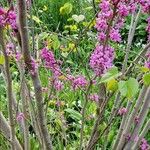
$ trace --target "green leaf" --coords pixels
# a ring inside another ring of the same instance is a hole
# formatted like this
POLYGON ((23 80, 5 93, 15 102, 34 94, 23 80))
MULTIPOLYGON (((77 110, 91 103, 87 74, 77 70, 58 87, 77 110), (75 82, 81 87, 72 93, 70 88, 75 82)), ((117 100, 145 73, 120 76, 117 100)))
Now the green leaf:
POLYGON ((71 3, 65 3, 64 6, 63 5, 60 9, 60 13, 61 15, 70 14, 72 10, 73 7, 71 3))
POLYGON ((109 69, 107 73, 103 75, 100 81, 100 83, 105 83, 111 80, 116 78, 121 75, 121 72, 118 72, 118 68, 116 67, 112 67, 114 68, 109 69))
POLYGON ((143 81, 146 86, 150 86, 150 73, 148 73, 143 76, 143 81))
POLYGON ((150 71, 150 69, 146 67, 142 66, 140 69, 142 73, 146 73, 146 72, 150 71))
POLYGON ((51 36, 52 42, 52 46, 54 50, 58 49, 60 46, 60 42, 57 35, 56 36, 55 34, 51 36))
POLYGON ((3 65, 5 61, 4 57, 1 53, 0 55, 0 65, 3 65))
POLYGON ((129 80, 125 81, 120 81, 118 85, 119 85, 119 90, 121 93, 121 95, 125 96, 129 99, 133 98, 136 94, 137 93, 139 88, 139 84, 137 80, 133 78, 129 78, 129 80))
POLYGON ((111 80, 107 82, 107 90, 111 91, 115 91, 114 92, 118 89, 118 81, 115 79, 111 79, 111 80))
POLYGON ((43 22, 37 17, 33 15, 32 18, 35 22, 39 24, 43 22))
POLYGON ((43 32, 38 35, 38 36, 40 40, 44 40, 50 35, 48 34, 49 33, 43 32))
POLYGON ((74 14, 76 15, 72 15, 73 20, 74 20, 78 23, 84 20, 85 18, 85 16, 83 15, 78 15, 74 14))
POLYGON ((108 135, 108 142, 112 142, 114 137, 114 133, 115 135, 114 130, 111 130, 108 135))
POLYGON ((127 90, 128 88, 127 96, 129 99, 135 96, 138 91, 139 87, 139 84, 137 80, 133 78, 130 78, 127 82, 127 90))
POLYGON ((68 115, 74 119, 78 120, 79 122, 81 120, 82 116, 78 111, 68 108, 69 109, 66 109, 64 110, 70 114, 68 115))
POLYGON ((122 96, 126 96, 127 94, 127 90, 126 81, 120 81, 118 84, 119 90, 122 96))

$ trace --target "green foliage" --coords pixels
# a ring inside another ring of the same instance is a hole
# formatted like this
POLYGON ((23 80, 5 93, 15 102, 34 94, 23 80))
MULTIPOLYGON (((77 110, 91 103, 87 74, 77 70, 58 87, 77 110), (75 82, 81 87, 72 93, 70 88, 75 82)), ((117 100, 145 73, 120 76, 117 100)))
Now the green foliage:
POLYGON ((109 68, 108 72, 103 75, 101 79, 100 83, 105 83, 111 80, 120 76, 121 74, 122 73, 118 72, 118 68, 116 67, 114 67, 110 69, 109 68))
POLYGON ((0 55, 0 65, 3 65, 5 60, 3 55, 1 53, 0 55))
POLYGON ((72 117, 72 118, 77 120, 80 121, 82 117, 82 115, 78 112, 72 109, 68 108, 64 110, 64 111, 68 112, 70 117, 72 117))
POLYGON ((150 86, 150 73, 146 73, 143 77, 143 81, 146 86, 150 86))
POLYGON ((65 15, 66 14, 67 15, 71 13, 73 7, 71 3, 66 3, 61 7, 60 8, 60 13, 61 15, 65 15))
POLYGON ((126 97, 131 100, 137 93, 139 89, 139 84, 137 80, 133 78, 129 78, 129 80, 125 81, 120 81, 118 85, 119 85, 119 90, 123 96, 127 96, 126 97))

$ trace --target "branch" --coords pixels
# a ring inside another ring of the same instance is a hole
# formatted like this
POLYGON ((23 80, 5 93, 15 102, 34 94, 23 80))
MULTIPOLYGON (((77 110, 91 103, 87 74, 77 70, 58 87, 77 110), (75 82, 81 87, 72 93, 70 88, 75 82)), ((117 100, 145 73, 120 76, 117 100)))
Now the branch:
MULTIPOLYGON (((35 75, 31 74, 31 76, 34 88, 36 101, 38 115, 38 119, 42 134, 42 136, 45 146, 46 150, 52 150, 52 144, 50 136, 48 132, 47 124, 46 122, 46 118, 44 116, 44 109, 42 93, 42 89, 39 77, 38 72, 35 72, 35 75)), ((27 27, 26 9, 26 4, 25 0, 18 0, 17 3, 18 1, 19 23, 19 28, 21 36, 22 46, 22 50, 24 58, 25 63, 27 67, 29 70, 30 72, 32 69, 32 64, 31 66, 32 59, 30 54, 29 45, 28 31, 26 27, 27 27)))
POLYGON ((136 28, 138 22, 141 12, 141 6, 138 13, 136 16, 136 18, 135 18, 135 14, 133 14, 131 23, 130 28, 130 30, 128 36, 128 41, 126 51, 126 55, 125 56, 123 65, 122 70, 123 76, 125 73, 125 72, 127 65, 129 55, 132 43, 136 28), (135 19, 135 20, 133 23, 134 17, 135 19))
MULTIPOLYGON (((8 123, 2 113, 1 111, 0 113, 0 131, 7 140, 11 143, 10 139, 11 135, 11 130, 9 125, 8 124, 8 123)), ((15 137, 13 140, 15 145, 16 146, 14 146, 16 150, 23 150, 22 147, 19 142, 17 138, 15 137)))
POLYGON ((137 64, 141 57, 141 56, 144 57, 150 47, 150 41, 143 49, 142 48, 140 52, 130 65, 127 70, 125 74, 128 75, 131 71, 135 63, 136 64, 137 64))
POLYGON ((8 105, 8 113, 10 124, 11 134, 10 139, 11 137, 10 141, 11 139, 11 146, 12 150, 15 150, 15 142, 14 144, 15 134, 14 120, 13 109, 13 98, 12 85, 11 72, 10 74, 9 65, 10 65, 9 62, 9 57, 7 56, 6 49, 5 45, 4 36, 3 28, 1 26, 0 29, 0 44, 2 47, 3 52, 5 60, 4 66, 5 72, 7 83, 7 89, 8 105))
POLYGON ((133 145, 134 139, 139 133, 144 122, 146 117, 147 117, 148 112, 150 107, 150 87, 147 91, 144 103, 141 109, 141 111, 140 111, 138 116, 139 120, 139 121, 136 125, 131 136, 131 140, 126 144, 125 149, 126 150, 128 150, 133 145))
POLYGON ((138 145, 139 146, 142 139, 143 137, 144 139, 144 137, 150 129, 150 119, 149 119, 144 127, 144 128, 141 133, 139 137, 137 142, 134 143, 136 144, 134 144, 132 149, 134 150, 137 149, 138 145))
POLYGON ((136 103, 131 114, 129 116, 128 122, 126 123, 126 127, 125 127, 123 132, 121 136, 119 141, 116 140, 114 146, 113 145, 113 150, 120 150, 124 144, 125 142, 125 135, 129 133, 131 126, 131 125, 133 122, 141 106, 142 102, 142 101, 144 98, 148 88, 145 86, 143 86, 143 87, 138 98, 136 103))

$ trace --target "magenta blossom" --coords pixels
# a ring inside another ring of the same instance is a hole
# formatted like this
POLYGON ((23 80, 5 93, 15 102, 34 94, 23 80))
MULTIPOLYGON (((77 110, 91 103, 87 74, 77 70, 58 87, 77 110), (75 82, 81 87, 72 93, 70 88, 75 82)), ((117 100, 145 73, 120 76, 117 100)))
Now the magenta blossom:
POLYGON ((150 146, 147 141, 147 140, 143 138, 141 141, 140 148, 140 150, 149 150, 150 146))
POLYGON ((55 89, 55 90, 60 91, 64 88, 64 86, 63 82, 59 81, 61 80, 55 79, 54 80, 53 85, 55 89))
POLYGON ((18 122, 22 122, 23 121, 25 117, 23 113, 19 113, 16 118, 16 119, 18 122))
POLYGON ((86 87, 88 83, 85 77, 83 76, 77 76, 71 79, 73 89, 75 90, 79 88, 85 88, 86 87))
POLYGON ((120 108, 118 112, 119 115, 121 116, 126 114, 127 113, 127 109, 124 107, 122 108, 120 108))
POLYGON ((44 61, 45 63, 45 67, 46 67, 51 70, 54 76, 57 77, 61 75, 60 71, 61 73, 61 71, 59 66, 56 60, 55 59, 54 55, 52 51, 48 50, 49 49, 45 47, 45 49, 44 47, 41 51, 41 57, 44 61))
POLYGON ((98 102, 99 101, 99 97, 97 93, 93 93, 95 94, 90 94, 89 99, 93 101, 98 102))
POLYGON ((114 49, 112 47, 108 46, 104 48, 102 45, 97 45, 95 49, 90 58, 90 67, 94 70, 95 74, 99 76, 106 72, 106 70, 112 67, 112 64, 114 56, 114 49))
POLYGON ((15 11, 10 10, 6 11, 1 7, 0 8, 0 26, 5 27, 6 25, 10 25, 13 30, 16 30, 18 28, 17 25, 16 20, 17 16, 15 12, 15 11))

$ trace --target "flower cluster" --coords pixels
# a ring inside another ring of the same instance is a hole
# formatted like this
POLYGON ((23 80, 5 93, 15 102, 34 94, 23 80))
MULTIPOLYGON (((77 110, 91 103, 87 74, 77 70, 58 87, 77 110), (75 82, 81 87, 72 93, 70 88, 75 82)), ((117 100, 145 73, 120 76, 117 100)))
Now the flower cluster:
POLYGON ((86 87, 87 83, 87 81, 85 77, 83 76, 79 76, 75 77, 72 81, 72 86, 74 90, 79 89, 77 88, 82 88, 86 87))
POLYGON ((58 65, 56 60, 55 59, 53 52, 49 50, 49 49, 45 47, 45 49, 44 47, 41 51, 41 57, 45 62, 45 67, 51 70, 54 76, 57 77, 61 75, 60 71, 61 72, 59 65, 58 65))
POLYGON ((51 70, 53 74, 54 79, 53 80, 53 84, 54 88, 58 91, 62 90, 64 86, 63 81, 62 83, 59 79, 59 76, 61 76, 61 72, 59 64, 60 64, 60 61, 56 61, 54 56, 53 52, 49 50, 49 49, 45 47, 45 49, 44 47, 41 51, 41 57, 45 62, 45 67, 51 70))
POLYGON ((146 54, 147 60, 145 63, 145 68, 146 66, 149 70, 150 68, 150 52, 146 54))
POLYGON ((148 150, 150 147, 150 146, 147 141, 147 140, 143 138, 141 141, 140 148, 142 150, 148 150))
POLYGON ((20 52, 18 51, 15 52, 14 48, 14 44, 12 43, 8 43, 6 46, 6 52, 8 56, 13 58, 17 61, 19 61, 20 60, 22 56, 20 52))
POLYGON ((58 91, 61 91, 64 87, 63 81, 62 83, 60 80, 56 79, 55 78, 53 84, 54 88, 58 91))
POLYGON ((10 25, 13 30, 16 30, 17 28, 16 19, 16 15, 15 11, 11 10, 7 10, 7 12, 4 8, 0 7, 0 26, 5 27, 6 25, 10 25))
POLYGON ((102 0, 99 6, 100 10, 100 11, 96 20, 96 23, 95 28, 97 29, 98 33, 98 40, 99 44, 96 47, 94 51, 91 55, 90 60, 90 67, 94 70, 95 74, 99 76, 101 75, 111 67, 112 67, 112 65, 114 57, 114 49, 110 46, 107 44, 109 40, 113 42, 121 42, 121 40, 120 29, 123 27, 124 23, 124 19, 130 12, 134 12, 135 11, 135 7, 134 2, 126 3, 128 2, 122 1, 116 1, 102 0))
POLYGON ((97 93, 93 93, 95 94, 90 94, 89 99, 93 101, 98 102, 99 101, 99 97, 97 93))
POLYGON ((112 47, 108 46, 104 48, 105 47, 101 45, 97 45, 94 51, 91 55, 90 60, 90 65, 91 67, 94 71, 97 76, 101 75, 101 74, 105 73, 105 71, 111 67, 112 67, 112 62, 114 57, 113 55, 114 49, 112 47))
POLYGON ((77 90, 79 88, 85 88, 86 87, 88 83, 85 77, 81 75, 76 76, 68 75, 67 76, 68 80, 70 81, 72 86, 73 90, 77 90))
POLYGON ((147 20, 148 24, 146 29, 148 33, 148 40, 150 43, 150 16, 147 20))
MULTIPOLYGON (((95 74, 100 76, 102 74, 108 69, 112 66, 113 60, 113 49, 109 46, 108 45, 109 41, 114 42, 119 42, 123 41, 121 39, 120 31, 123 27, 125 20, 126 17, 130 14, 134 13, 138 9, 139 5, 140 4, 144 13, 150 13, 150 1, 148 0, 132 0, 128 1, 122 0, 112 0, 114 1, 106 0, 101 0, 100 4, 99 5, 100 11, 96 19, 96 23, 95 28, 97 29, 98 33, 98 43, 99 43, 96 47, 90 58, 90 67, 94 70, 95 74), (110 50, 110 52, 107 51, 110 50), (111 55, 111 57, 108 56, 111 55)), ((147 30, 149 34, 148 38, 150 42, 150 18, 148 18, 148 25, 147 30)))
POLYGON ((149 13, 150 11, 150 1, 148 0, 139 0, 140 5, 141 4, 143 12, 145 13, 149 13))

